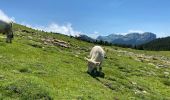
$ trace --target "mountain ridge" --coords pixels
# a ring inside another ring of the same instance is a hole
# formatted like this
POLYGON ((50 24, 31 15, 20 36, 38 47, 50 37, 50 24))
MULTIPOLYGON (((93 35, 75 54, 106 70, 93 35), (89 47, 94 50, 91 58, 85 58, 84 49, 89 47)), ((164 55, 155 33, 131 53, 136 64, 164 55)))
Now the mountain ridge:
POLYGON ((146 32, 142 33, 131 33, 124 35, 111 34, 107 36, 99 36, 98 35, 97 40, 107 41, 114 44, 120 44, 133 45, 137 45, 145 43, 153 40, 156 39, 156 34, 149 32, 146 32))

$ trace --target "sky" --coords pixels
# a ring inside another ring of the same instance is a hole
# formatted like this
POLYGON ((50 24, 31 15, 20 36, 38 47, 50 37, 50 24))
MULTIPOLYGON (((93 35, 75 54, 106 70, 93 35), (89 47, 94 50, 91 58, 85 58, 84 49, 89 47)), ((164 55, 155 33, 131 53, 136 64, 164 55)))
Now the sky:
POLYGON ((125 34, 133 32, 141 32, 139 33, 147 32, 151 32, 155 33, 159 37, 163 37, 170 36, 170 5, 170 0, 1 0, 0 5, 0 19, 7 17, 9 19, 21 24, 34 28, 42 30, 62 33, 68 35, 72 35, 85 34, 95 38, 100 35, 104 36, 115 33, 118 34, 125 34))

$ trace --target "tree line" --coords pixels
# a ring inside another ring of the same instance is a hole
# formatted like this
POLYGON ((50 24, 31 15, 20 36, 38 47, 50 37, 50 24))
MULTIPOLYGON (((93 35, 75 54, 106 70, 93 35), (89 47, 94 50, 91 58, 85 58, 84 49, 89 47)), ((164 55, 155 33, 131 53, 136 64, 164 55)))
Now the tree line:
POLYGON ((76 37, 75 37, 76 39, 81 40, 92 43, 106 46, 116 46, 126 48, 130 48, 140 50, 144 50, 159 51, 169 51, 170 49, 170 37, 160 38, 156 39, 144 44, 138 45, 134 45, 120 44, 114 44, 107 41, 97 40, 92 40, 94 41, 90 40, 83 39, 76 37))

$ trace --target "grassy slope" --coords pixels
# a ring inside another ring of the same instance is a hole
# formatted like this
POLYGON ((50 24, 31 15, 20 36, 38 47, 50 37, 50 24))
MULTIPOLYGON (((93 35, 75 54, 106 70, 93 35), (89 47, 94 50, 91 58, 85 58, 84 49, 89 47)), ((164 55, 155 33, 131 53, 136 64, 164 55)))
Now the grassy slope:
MULTIPOLYGON (((129 99, 144 99, 148 100, 153 99, 157 100, 164 99, 170 99, 170 76, 165 76, 164 72, 170 72, 170 68, 161 68, 157 69, 154 65, 150 65, 146 62, 139 62, 127 56, 112 50, 117 47, 105 47, 105 51, 107 48, 107 57, 103 64, 103 71, 105 74, 105 78, 94 78, 86 73, 87 65, 85 60, 84 62, 84 57, 88 55, 90 48, 95 44, 91 44, 74 39, 63 35, 57 34, 51 34, 30 29, 19 25, 14 25, 15 34, 15 38, 13 44, 6 44, 2 38, 0 40, 0 99, 41 99, 72 99, 85 100, 83 99, 92 100, 98 100, 129 99), (44 37, 53 37, 71 43, 71 48, 68 49, 57 46, 44 45, 40 40, 44 37), (23 32, 21 30, 28 30, 30 33, 23 32), (34 38, 29 40, 28 36, 32 36, 34 38)), ((139 51, 124 49, 125 50, 140 53, 153 54, 157 54, 169 57, 170 52, 149 52, 139 51)))

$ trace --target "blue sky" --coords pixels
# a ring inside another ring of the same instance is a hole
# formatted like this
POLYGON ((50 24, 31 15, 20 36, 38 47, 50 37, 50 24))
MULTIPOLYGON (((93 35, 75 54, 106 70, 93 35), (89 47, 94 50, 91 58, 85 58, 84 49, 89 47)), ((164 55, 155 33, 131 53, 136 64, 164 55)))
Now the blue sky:
POLYGON ((106 35, 114 33, 121 34, 125 34, 129 32, 151 32, 155 33, 160 37, 170 36, 170 12, 169 14, 170 8, 170 0, 2 0, 0 4, 0 10, 4 12, 7 16, 15 18, 15 21, 18 23, 26 24, 26 25, 40 29, 43 29, 48 31, 52 31, 65 32, 65 34, 71 33, 69 34, 83 33, 95 37, 98 35, 106 35))

